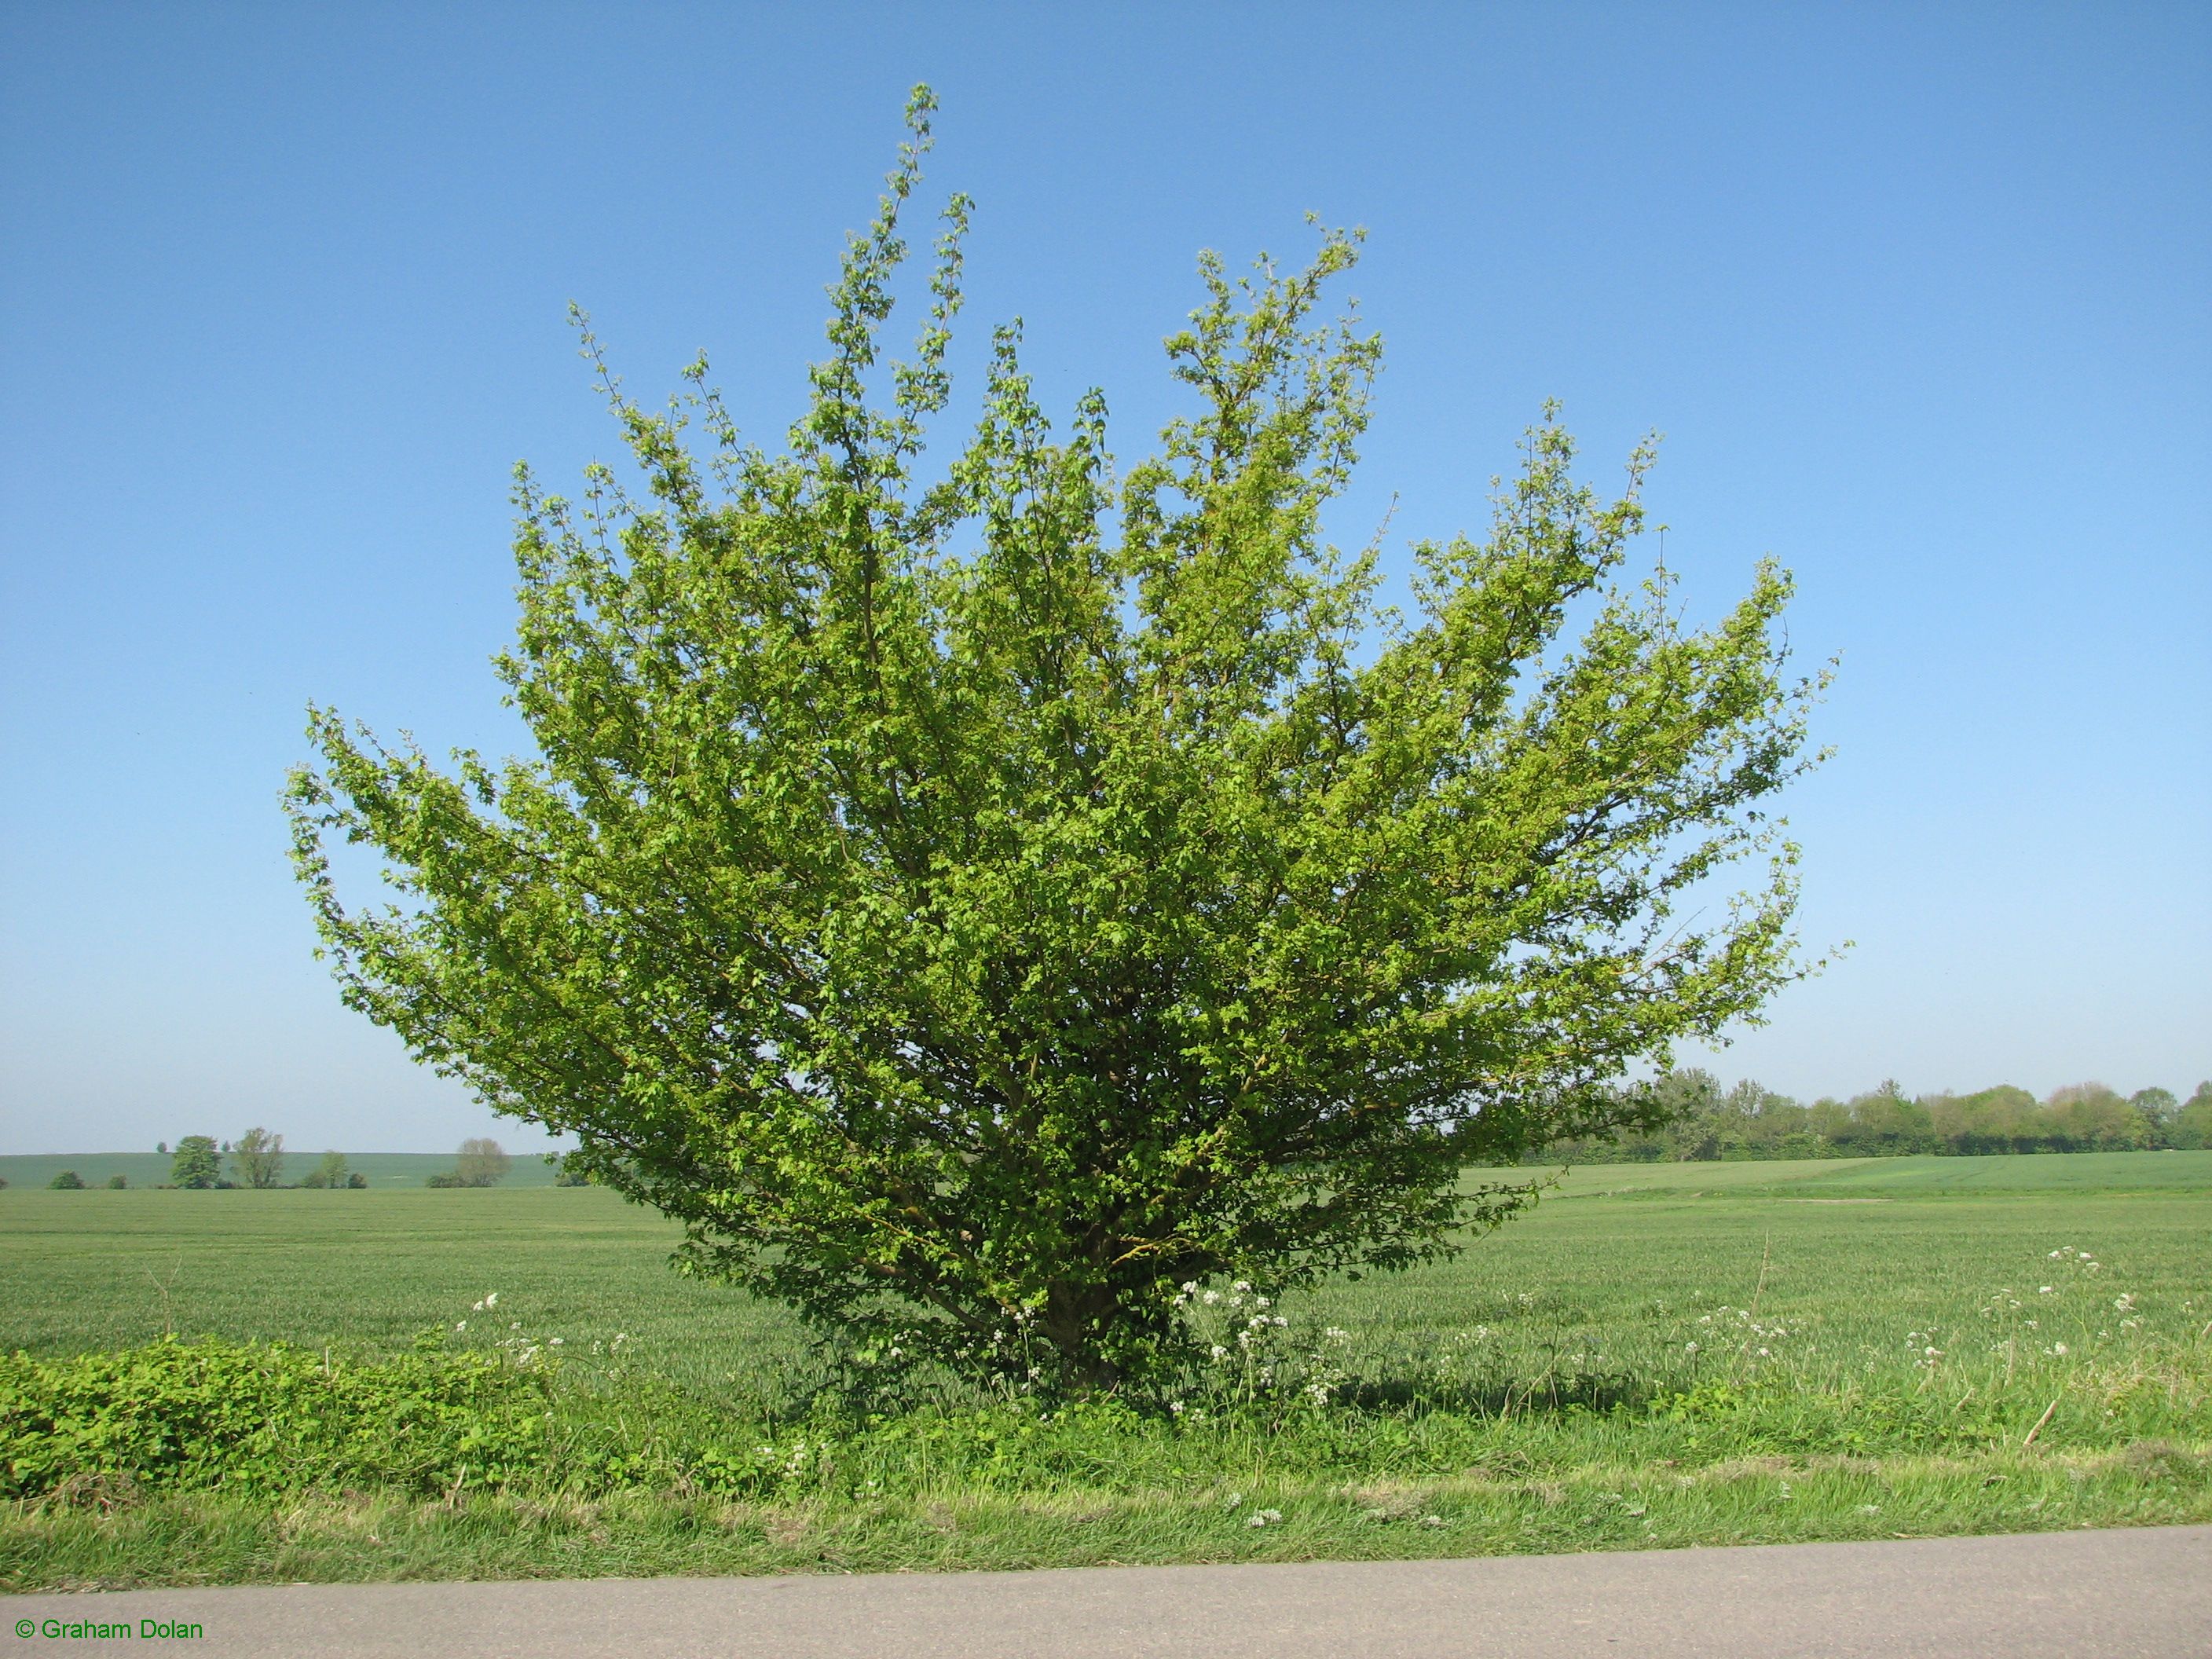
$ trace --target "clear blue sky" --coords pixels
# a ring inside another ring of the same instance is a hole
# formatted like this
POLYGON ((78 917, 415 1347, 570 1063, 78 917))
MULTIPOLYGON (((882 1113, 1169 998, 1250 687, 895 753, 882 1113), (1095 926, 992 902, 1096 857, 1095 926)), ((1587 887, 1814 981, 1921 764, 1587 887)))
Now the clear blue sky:
POLYGON ((773 437, 795 412, 842 236, 871 212, 908 85, 927 78, 944 100, 930 183, 976 197, 968 334, 1019 313, 1042 385, 1060 405, 1100 383, 1127 458, 1173 407, 1157 344, 1193 301, 1195 251, 1304 252, 1305 210, 1372 232, 1353 289, 1390 348, 1360 483, 1334 526, 1358 542, 1396 495, 1395 538, 1481 526, 1487 479, 1552 395, 1604 477, 1645 428, 1668 434, 1650 496, 1693 611, 1717 611, 1770 550, 1800 576, 1792 636, 1809 656, 1844 653, 1818 734, 1839 751, 1791 805, 1806 853, 1805 939, 1858 947, 1713 1063, 1797 1094, 2102 1080, 2191 1089, 2212 1060, 2212 14, 2201 6, 392 5, 9 3, 0 9, 0 1151, 117 1149, 266 1122, 305 1148, 444 1149, 491 1120, 337 1002, 285 865, 277 794, 311 696, 433 745, 514 746, 486 659, 510 632, 507 468, 525 456, 556 480, 616 448, 562 316, 585 303, 635 392, 657 397, 702 347, 749 430, 773 437))

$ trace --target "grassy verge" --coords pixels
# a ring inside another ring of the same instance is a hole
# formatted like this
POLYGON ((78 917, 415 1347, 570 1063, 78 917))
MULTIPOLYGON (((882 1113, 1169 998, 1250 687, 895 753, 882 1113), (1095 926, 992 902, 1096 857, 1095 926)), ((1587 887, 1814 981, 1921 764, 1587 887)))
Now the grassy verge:
POLYGON ((0 1524, 0 1584, 15 1592, 220 1583, 1004 1569, 1115 1564, 1392 1559, 1920 1536, 2212 1521, 2212 1457, 2166 1444, 2139 1443, 2116 1452, 2033 1455, 1740 1458, 1686 1470, 1637 1463, 1580 1466, 1517 1479, 1475 1472, 1425 1481, 1253 1480, 1244 1488, 951 1494, 860 1501, 749 1502, 670 1492, 625 1492, 595 1498, 485 1494, 453 1502, 381 1494, 310 1494, 274 1503, 209 1493, 171 1494, 118 1506, 35 1508, 0 1524), (1282 1518, 1255 1528, 1249 1517, 1272 1512, 1282 1518))

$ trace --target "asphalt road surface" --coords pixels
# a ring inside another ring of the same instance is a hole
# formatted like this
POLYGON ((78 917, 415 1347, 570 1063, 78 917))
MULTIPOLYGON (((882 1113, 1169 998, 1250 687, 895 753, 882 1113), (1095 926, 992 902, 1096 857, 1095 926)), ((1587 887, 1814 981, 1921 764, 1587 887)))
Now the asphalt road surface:
POLYGON ((1413 1562, 1107 1568, 1005 1573, 253 1587, 0 1598, 0 1628, 15 1627, 15 1653, 167 1649, 201 1656, 357 1655, 427 1659, 550 1659, 606 1655, 633 1659, 1562 1659, 1598 1655, 1660 1659, 2209 1659, 2212 1655, 2212 1526, 1977 1538, 1413 1562), (43 1632, 48 1620, 130 1626, 129 1638, 43 1632), (143 1620, 200 1626, 202 1635, 164 1642, 143 1620))

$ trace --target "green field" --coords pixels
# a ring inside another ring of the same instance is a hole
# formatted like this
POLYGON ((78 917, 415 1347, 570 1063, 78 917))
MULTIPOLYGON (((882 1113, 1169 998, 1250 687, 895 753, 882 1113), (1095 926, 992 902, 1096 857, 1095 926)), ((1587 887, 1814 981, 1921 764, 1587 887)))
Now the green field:
MULTIPOLYGON (((0 1178, 12 1188, 43 1188, 63 1170, 73 1170, 91 1187, 103 1187, 112 1175, 123 1174, 132 1188, 159 1187, 169 1180, 173 1160, 167 1155, 149 1152, 118 1153, 27 1154, 0 1156, 0 1178)), ((453 1153, 348 1153, 348 1170, 363 1174, 373 1190, 424 1187, 432 1176, 454 1169, 456 1159, 453 1153)), ((555 1172, 541 1156, 514 1155, 501 1188, 552 1187, 555 1172)), ((320 1150, 287 1150, 280 1178, 294 1184, 313 1170, 322 1156, 320 1150)))
POLYGON ((1272 1389, 1234 1361, 1180 1382, 1169 1401, 1046 1413, 921 1378, 876 1412, 826 1389, 833 1376, 785 1311, 669 1271, 675 1228, 599 1189, 51 1193, 20 1181, 0 1194, 0 1348, 56 1357, 184 1336, 284 1341, 367 1364, 434 1329, 446 1349, 561 1356, 543 1466, 445 1502, 401 1491, 306 1492, 279 1502, 216 1492, 140 1493, 122 1504, 31 1504, 0 1526, 0 1581, 10 1585, 564 1572, 702 1571, 1449 1553, 2212 1520, 2212 1152, 1588 1167, 1569 1174, 1536 1209, 1446 1264, 1290 1298, 1272 1389), (716 1487, 702 1447, 775 1452, 775 1470, 716 1487))

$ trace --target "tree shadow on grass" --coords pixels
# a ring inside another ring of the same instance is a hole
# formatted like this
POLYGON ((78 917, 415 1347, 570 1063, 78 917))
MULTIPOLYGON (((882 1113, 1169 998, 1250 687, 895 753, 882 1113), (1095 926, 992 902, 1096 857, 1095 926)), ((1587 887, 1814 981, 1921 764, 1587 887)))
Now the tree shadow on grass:
POLYGON ((1643 1408, 1672 1390, 1668 1382, 1633 1371, 1577 1370, 1571 1371, 1547 1371, 1532 1376, 1454 1378, 1383 1374, 1354 1376, 1335 1391, 1333 1402, 1357 1411, 1416 1416, 1433 1413, 1478 1417, 1578 1413, 1598 1413, 1643 1408))

